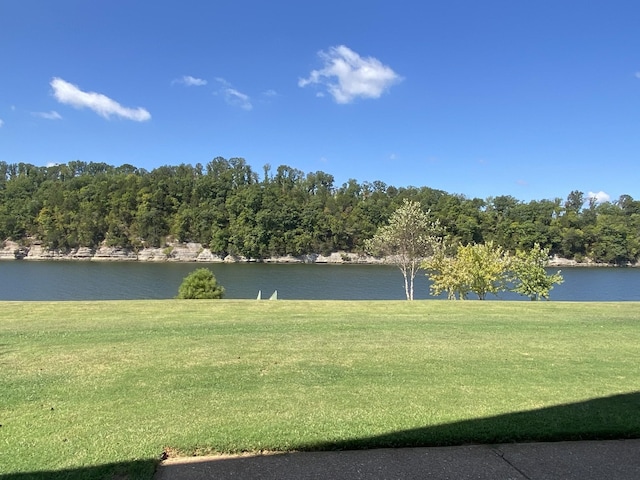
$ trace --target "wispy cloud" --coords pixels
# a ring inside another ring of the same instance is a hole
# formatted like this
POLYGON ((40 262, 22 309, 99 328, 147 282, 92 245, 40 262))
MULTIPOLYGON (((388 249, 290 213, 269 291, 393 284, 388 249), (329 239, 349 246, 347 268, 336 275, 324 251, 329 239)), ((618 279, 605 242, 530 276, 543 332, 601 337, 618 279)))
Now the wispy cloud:
POLYGON ((357 98, 378 98, 393 85, 401 81, 402 77, 374 57, 368 57, 364 58, 344 45, 332 47, 327 51, 320 51, 318 54, 324 65, 321 69, 311 71, 308 78, 299 79, 298 84, 301 88, 313 84, 322 85, 333 97, 336 103, 343 104, 350 103, 357 98))
POLYGON ((202 86, 207 85, 208 82, 206 80, 187 75, 172 81, 172 85, 175 84, 181 84, 187 86, 202 86))
POLYGON ((225 89, 226 97, 226 101, 231 105, 239 106, 241 108, 245 110, 250 110, 253 108, 248 95, 242 93, 237 90, 232 88, 225 89))
POLYGON ((596 203, 600 204, 601 203, 605 203, 610 201, 610 195, 602 191, 600 191, 596 193, 592 192, 589 192, 587 196, 589 200, 593 199, 596 203))
POLYGON ((0 120, 0 128, 2 128, 4 124, 4 122, 1 118, 0 120))
POLYGON ((234 88, 232 85, 223 78, 215 78, 220 83, 222 87, 218 93, 222 94, 223 98, 225 99, 226 103, 232 106, 241 108, 241 109, 249 111, 253 108, 250 97, 234 88))
POLYGON ((151 116, 149 112, 143 108, 134 108, 124 107, 116 101, 100 93, 82 91, 77 86, 55 76, 50 83, 53 89, 54 97, 61 103, 69 105, 79 109, 85 108, 89 108, 104 118, 109 119, 114 116, 140 122, 149 120, 151 116))
POLYGON ((58 120, 62 119, 62 117, 58 112, 54 111, 49 111, 51 112, 31 112, 32 115, 41 118, 51 120, 58 120))
POLYGON ((635 73, 635 77, 639 79, 640 79, 640 71, 639 71, 635 73))

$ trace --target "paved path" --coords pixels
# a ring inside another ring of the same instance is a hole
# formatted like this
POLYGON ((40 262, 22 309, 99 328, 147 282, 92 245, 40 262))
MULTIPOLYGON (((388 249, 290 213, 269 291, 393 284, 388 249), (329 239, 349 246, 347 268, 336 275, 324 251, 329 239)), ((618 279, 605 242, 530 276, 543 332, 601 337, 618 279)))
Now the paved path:
POLYGON ((382 479, 410 480, 414 479, 459 480, 465 479, 484 480, 640 480, 640 440, 627 440, 486 445, 452 447, 385 449, 329 452, 308 452, 255 456, 195 458, 165 461, 158 469, 154 480, 221 480, 232 479, 291 480, 324 479, 339 480, 382 479))

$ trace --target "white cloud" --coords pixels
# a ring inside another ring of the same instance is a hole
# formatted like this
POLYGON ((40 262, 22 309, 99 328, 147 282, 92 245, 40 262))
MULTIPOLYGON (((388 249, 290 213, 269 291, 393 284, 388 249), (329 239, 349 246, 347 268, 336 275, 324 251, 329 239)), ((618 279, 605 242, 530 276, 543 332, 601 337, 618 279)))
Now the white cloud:
POLYGON ((225 91, 225 98, 228 104, 232 105, 237 106, 245 110, 251 110, 253 107, 250 101, 249 96, 238 91, 232 88, 226 88, 225 91))
POLYGON ((600 191, 596 193, 592 192, 589 192, 587 196, 589 200, 593 199, 597 204, 608 202, 610 201, 610 195, 602 191, 600 191))
POLYGON ((278 94, 275 90, 271 89, 270 89, 262 93, 266 97, 277 97, 278 95, 278 94))
POLYGON ((635 77, 640 79, 640 71, 635 73, 635 77))
POLYGON ((54 91, 54 96, 60 103, 67 104, 79 109, 84 108, 89 108, 104 118, 109 119, 114 116, 140 122, 149 120, 152 117, 148 111, 140 107, 134 108, 124 107, 114 100, 102 94, 94 92, 87 92, 80 90, 77 86, 55 76, 50 83, 54 91))
POLYGON ((51 112, 32 112, 32 115, 38 117, 45 119, 52 120, 58 120, 62 119, 62 117, 58 112, 54 111, 49 111, 51 112))
POLYGON ((403 79, 389 67, 381 63, 378 59, 371 57, 363 58, 346 46, 342 45, 318 53, 325 66, 321 69, 312 71, 307 79, 299 79, 298 84, 301 88, 311 84, 318 84, 324 86, 333 97, 336 103, 343 104, 351 103, 355 98, 378 98, 393 85, 399 82, 403 79))
POLYGON ((1 118, 0 121, 0 129, 4 124, 4 122, 1 118))
POLYGON ((240 108, 247 111, 252 110, 253 106, 249 96, 243 93, 232 87, 232 85, 223 78, 215 78, 223 87, 220 91, 225 100, 227 104, 240 108))
POLYGON ((171 84, 181 84, 187 86, 203 86, 208 84, 206 80, 187 75, 186 75, 178 79, 173 80, 171 84))

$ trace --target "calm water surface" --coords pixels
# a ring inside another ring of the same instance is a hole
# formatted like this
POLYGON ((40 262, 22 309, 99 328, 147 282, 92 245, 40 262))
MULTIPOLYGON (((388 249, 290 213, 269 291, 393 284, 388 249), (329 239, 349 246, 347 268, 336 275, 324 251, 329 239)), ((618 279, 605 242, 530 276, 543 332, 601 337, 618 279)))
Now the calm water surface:
MULTIPOLYGON (((1 261, 0 266, 0 300, 60 300, 165 299, 175 297, 182 279, 196 268, 206 267, 211 269, 220 283, 226 288, 226 299, 255 298, 261 289, 263 298, 268 298, 277 289, 279 299, 341 299, 348 300, 371 299, 404 299, 403 277, 397 267, 374 265, 254 264, 134 263, 1 261)), ((552 290, 550 299, 568 301, 640 301, 640 268, 567 268, 562 271, 565 282, 552 290)), ((434 298, 429 295, 429 283, 421 271, 416 278, 415 299, 434 298)), ((498 298, 490 295, 487 299, 527 300, 523 297, 510 293, 503 293, 498 298)))

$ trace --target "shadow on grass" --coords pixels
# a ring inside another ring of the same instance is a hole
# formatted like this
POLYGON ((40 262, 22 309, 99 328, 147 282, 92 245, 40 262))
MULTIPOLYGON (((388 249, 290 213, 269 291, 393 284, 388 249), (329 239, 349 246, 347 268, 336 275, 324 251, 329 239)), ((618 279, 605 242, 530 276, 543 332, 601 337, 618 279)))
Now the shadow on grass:
POLYGON ((622 439, 640 438, 640 391, 527 411, 505 414, 486 418, 465 420, 448 424, 399 431, 368 437, 313 443, 298 446, 301 451, 343 450, 394 447, 414 447, 531 442, 622 439))
MULTIPOLYGON (((474 419, 440 425, 393 432, 374 436, 297 445, 292 448, 301 451, 357 450, 378 448, 442 446, 523 442, 539 442, 585 440, 603 440, 640 438, 640 392, 634 392, 580 402, 478 419, 474 419)), ((58 471, 0 475, 1 480, 51 479, 58 480, 103 479, 118 480, 151 479, 159 461, 153 460, 140 461, 58 471)), ((266 465, 276 472, 293 468, 290 462, 291 456, 276 456, 239 458, 209 462, 211 469, 238 468, 247 472, 260 472, 266 465)), ((169 478, 188 467, 169 464, 159 469, 159 478, 169 478)), ((327 467, 324 462, 320 472, 327 467)))
MULTIPOLYGON (((340 479, 399 478, 476 478, 486 480, 500 478, 525 478, 510 461, 504 461, 490 446, 469 445, 454 449, 429 449, 417 455, 409 449, 387 447, 414 447, 542 441, 623 439, 640 438, 640 392, 516 413, 395 432, 374 436, 296 446, 298 449, 315 452, 192 460, 186 463, 174 462, 159 465, 155 480, 188 479, 196 471, 203 478, 260 478, 266 480, 280 480, 284 478, 327 478, 340 479), (352 450, 338 455, 331 455, 331 450, 352 450), (365 449, 384 448, 376 451, 365 451, 365 449)), ((545 449, 545 445, 536 446, 518 461, 534 469, 536 464, 546 465, 538 479, 551 472, 546 478, 606 478, 635 479, 640 468, 636 449, 640 443, 613 446, 608 449, 599 444, 559 448, 545 449), (553 459, 560 452, 569 453, 567 463, 554 463, 553 459)))
POLYGON ((105 480, 148 480, 152 478, 159 461, 154 459, 125 462, 62 470, 19 473, 0 475, 0 479, 5 480, 105 480))

